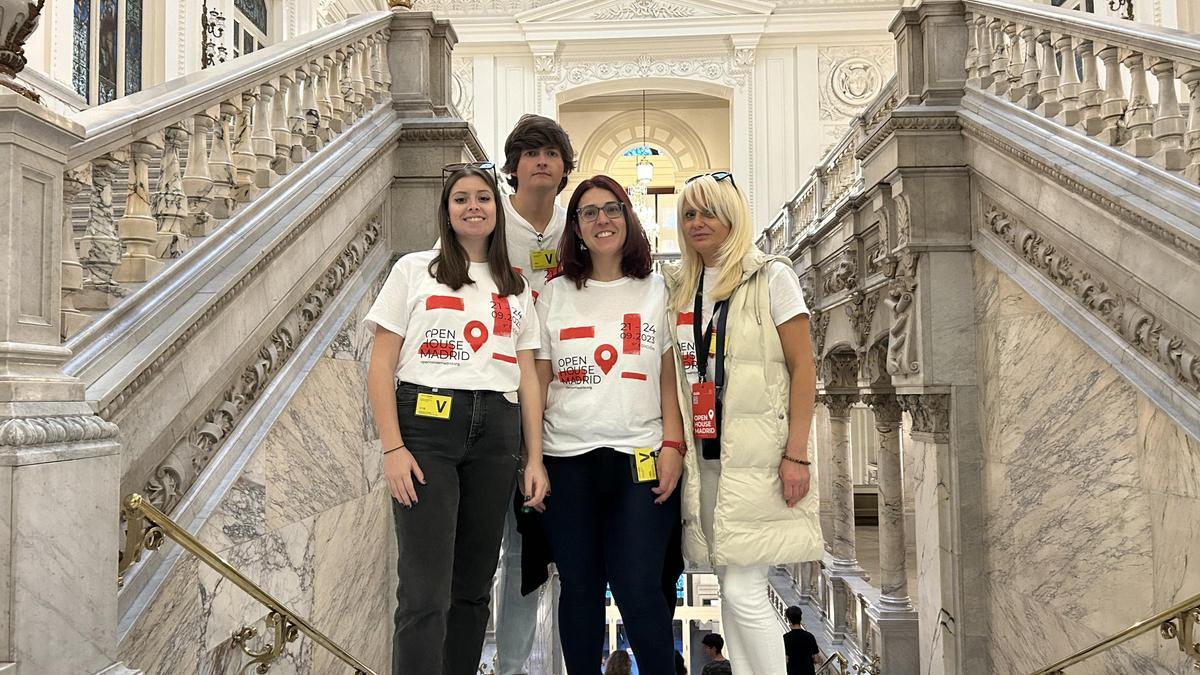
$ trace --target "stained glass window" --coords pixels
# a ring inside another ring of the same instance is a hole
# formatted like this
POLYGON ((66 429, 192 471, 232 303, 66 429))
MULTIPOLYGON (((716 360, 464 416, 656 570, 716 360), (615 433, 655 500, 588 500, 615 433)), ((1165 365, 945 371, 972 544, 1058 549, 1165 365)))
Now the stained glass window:
POLYGON ((91 0, 74 0, 73 54, 72 75, 72 83, 76 92, 85 99, 89 97, 90 79, 90 42, 91 16, 91 0))
POLYGON ((124 94, 128 95, 140 91, 142 87, 142 58, 143 0, 126 0, 125 8, 125 75, 124 94))
POLYGON ((98 99, 97 103, 102 104, 114 100, 117 96, 118 31, 117 24, 118 5, 117 0, 100 0, 99 8, 98 99))
POLYGON ((235 0, 235 6, 245 16, 264 34, 268 33, 267 26, 267 9, 265 0, 235 0))
POLYGON ((645 156, 656 156, 660 155, 660 151, 652 147, 643 145, 632 148, 624 152, 623 155, 628 157, 632 156, 636 156, 640 157, 645 156))

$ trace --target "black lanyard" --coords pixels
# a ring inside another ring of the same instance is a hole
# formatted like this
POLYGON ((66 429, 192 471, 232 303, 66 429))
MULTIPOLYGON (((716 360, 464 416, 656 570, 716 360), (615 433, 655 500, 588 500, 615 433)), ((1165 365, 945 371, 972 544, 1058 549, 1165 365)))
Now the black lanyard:
POLYGON ((726 310, 727 300, 721 300, 715 304, 712 315, 706 329, 701 329, 702 321, 704 272, 701 271, 695 298, 693 318, 693 331, 696 348, 696 365, 700 381, 706 381, 708 362, 708 350, 712 340, 715 323, 717 337, 715 358, 716 368, 714 380, 715 386, 719 391, 724 385, 724 356, 726 321, 728 312, 726 310))

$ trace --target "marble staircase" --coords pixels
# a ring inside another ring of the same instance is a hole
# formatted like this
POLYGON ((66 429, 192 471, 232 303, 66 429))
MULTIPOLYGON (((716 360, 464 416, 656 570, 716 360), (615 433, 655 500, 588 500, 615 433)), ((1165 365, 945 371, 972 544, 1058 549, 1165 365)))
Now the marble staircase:
MULTIPOLYGON (((761 248, 792 258, 811 308, 820 404, 814 427, 827 558, 791 569, 796 591, 822 619, 825 639, 857 660, 877 654, 886 673, 1028 673, 1196 593, 1200 580, 1186 561, 1200 554, 1200 495, 1193 489, 1200 474, 1200 73, 1200 36, 1015 0, 926 1, 901 11, 890 27, 897 43, 898 76, 851 126, 757 240, 761 248), (867 578, 857 559, 846 408, 858 400, 871 407, 880 439, 879 579, 867 578), (904 550, 915 538, 918 587, 910 595, 904 550), (916 502, 915 528, 906 529, 902 512, 908 499, 916 502)), ((1094 658, 1094 672, 1174 673, 1194 665, 1175 644, 1144 636, 1094 658)))

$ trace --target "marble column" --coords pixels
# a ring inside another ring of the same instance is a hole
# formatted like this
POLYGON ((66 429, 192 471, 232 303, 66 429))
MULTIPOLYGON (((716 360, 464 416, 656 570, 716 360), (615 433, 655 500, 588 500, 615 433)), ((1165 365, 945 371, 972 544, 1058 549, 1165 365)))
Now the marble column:
POLYGON ((891 610, 906 610, 912 608, 908 590, 905 552, 906 548, 902 478, 899 437, 900 411, 896 398, 889 394, 871 394, 864 397, 864 402, 871 407, 880 444, 878 453, 879 527, 881 608, 891 610))
POLYGON ((115 575, 118 537, 119 455, 115 426, 94 415, 85 399, 83 383, 62 371, 71 353, 61 342, 61 292, 63 260, 64 175, 68 151, 84 137, 82 127, 16 94, 0 94, 0 240, 7 244, 0 248, 0 542, 0 673, 94 673, 115 663, 117 602, 115 575))
POLYGON ((833 560, 830 569, 839 574, 862 572, 857 563, 855 535, 853 482, 850 467, 849 407, 859 399, 857 394, 827 394, 818 395, 818 401, 828 408, 830 436, 829 446, 833 470, 834 536, 831 549, 833 560))

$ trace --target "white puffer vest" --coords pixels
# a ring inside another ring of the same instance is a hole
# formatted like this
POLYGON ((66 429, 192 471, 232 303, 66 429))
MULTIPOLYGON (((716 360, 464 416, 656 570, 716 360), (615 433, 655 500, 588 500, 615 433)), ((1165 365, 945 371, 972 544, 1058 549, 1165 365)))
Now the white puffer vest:
MULTIPOLYGON (((699 453, 691 429, 691 390, 681 360, 677 334, 671 331, 678 375, 678 396, 685 423, 687 452, 684 464, 682 511, 684 522, 683 554, 686 559, 697 564, 750 566, 820 560, 824 548, 819 522, 816 466, 812 466, 809 494, 793 508, 786 507, 778 472, 788 433, 790 379, 777 329, 770 315, 767 264, 774 260, 791 261, 767 255, 753 247, 743 260, 743 279, 729 300, 721 444, 721 471, 713 522, 714 542, 708 542, 701 526, 700 503, 699 453)), ((679 287, 678 268, 666 272, 668 287, 673 295, 679 287)))

